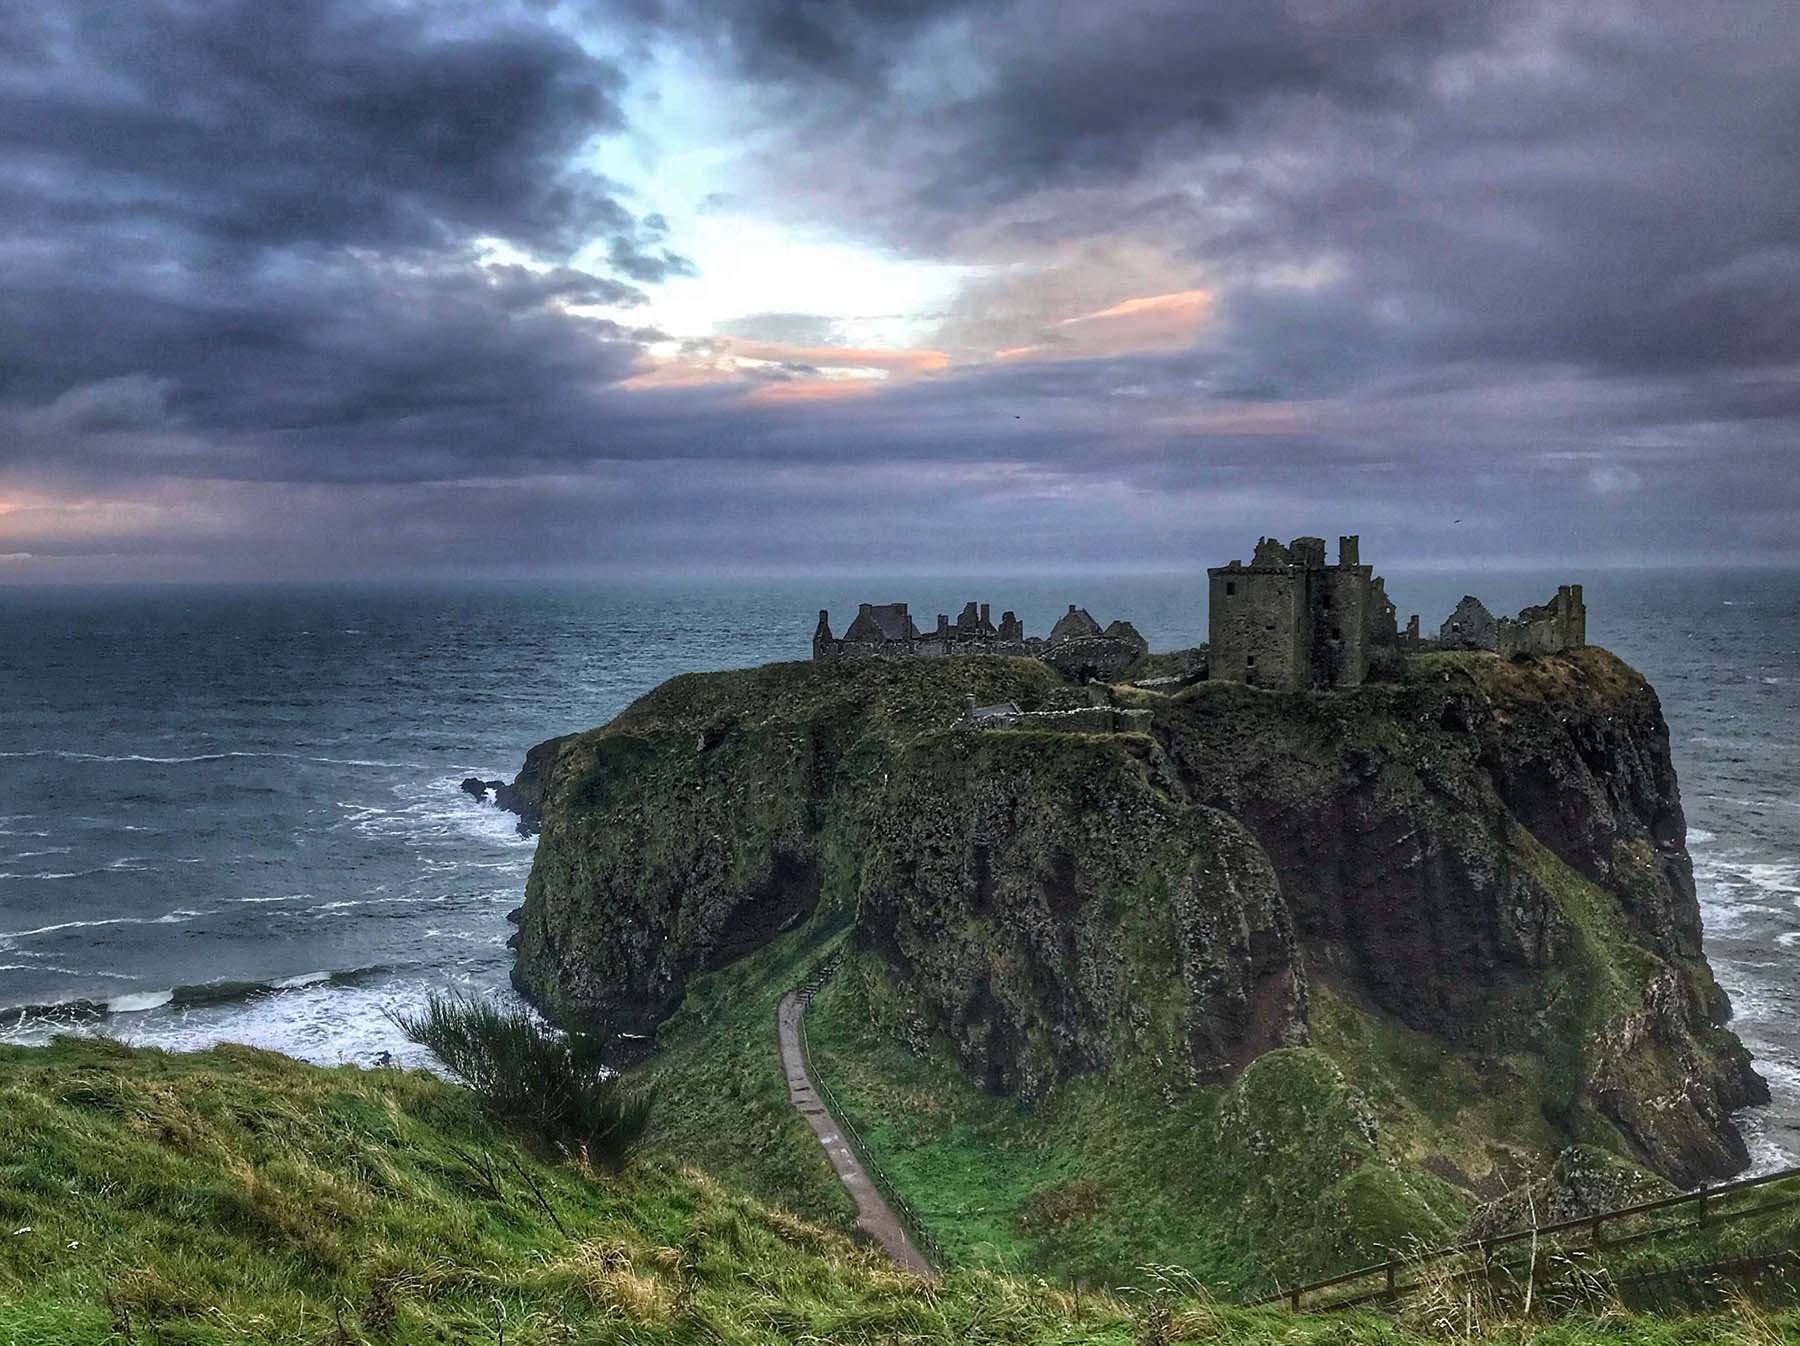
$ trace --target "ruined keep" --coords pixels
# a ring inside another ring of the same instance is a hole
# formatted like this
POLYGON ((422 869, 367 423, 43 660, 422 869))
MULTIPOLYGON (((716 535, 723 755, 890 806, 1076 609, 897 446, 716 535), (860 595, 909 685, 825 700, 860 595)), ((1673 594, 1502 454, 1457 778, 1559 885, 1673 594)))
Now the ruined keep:
POLYGON ((1085 610, 1072 603, 1047 638, 1027 636, 1022 623, 1012 611, 1004 612, 997 626, 992 620, 990 604, 970 601, 953 623, 947 614, 938 614, 934 628, 922 632, 911 617, 906 603, 862 604, 841 638, 832 634, 828 610, 821 610, 811 646, 814 661, 850 658, 938 657, 979 654, 1038 658, 1077 679, 1116 677, 1148 651, 1148 644, 1130 623, 1119 619, 1104 628, 1085 610))
POLYGON ((1359 686, 1375 670, 1390 666, 1399 659, 1400 642, 1394 605, 1386 595, 1384 581, 1360 561, 1358 536, 1341 536, 1337 565, 1327 565, 1324 539, 1303 536, 1286 545, 1272 538, 1260 538, 1249 566, 1239 561, 1209 569, 1209 657, 1211 678, 1282 690, 1359 686))

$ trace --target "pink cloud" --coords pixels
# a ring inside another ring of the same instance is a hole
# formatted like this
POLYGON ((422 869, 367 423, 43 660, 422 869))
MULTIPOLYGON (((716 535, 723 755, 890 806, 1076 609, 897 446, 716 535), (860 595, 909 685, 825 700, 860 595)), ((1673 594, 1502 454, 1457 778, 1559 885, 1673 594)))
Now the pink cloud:
POLYGON ((1110 358, 1130 354, 1187 349, 1212 313, 1213 294, 1205 289, 1189 290, 1130 298, 1102 309, 1061 320, 1035 343, 996 351, 996 361, 1110 358))

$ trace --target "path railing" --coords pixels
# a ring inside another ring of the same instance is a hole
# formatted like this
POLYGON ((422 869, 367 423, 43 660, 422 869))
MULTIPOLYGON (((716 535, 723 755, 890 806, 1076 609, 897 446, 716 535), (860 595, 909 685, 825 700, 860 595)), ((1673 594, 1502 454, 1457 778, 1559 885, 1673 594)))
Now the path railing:
POLYGON ((850 1146, 920 1252, 933 1267, 941 1269, 944 1262, 943 1248, 901 1193, 856 1128, 853 1117, 816 1066, 811 1054, 806 1027, 806 1009, 814 995, 834 976, 843 959, 844 951, 840 948, 818 965, 796 991, 801 1010, 796 1019, 797 1034, 803 1065, 810 1080, 850 1146))
POLYGON ((1741 1194, 1800 1178, 1800 1167, 1587 1215, 1398 1257, 1269 1294, 1249 1303, 1260 1306, 1285 1301, 1297 1312, 1308 1295, 1379 1278, 1379 1287, 1309 1307, 1317 1311, 1335 1310, 1394 1297, 1417 1286, 1419 1282, 1400 1283, 1399 1277, 1404 1271, 1459 1256, 1477 1256, 1482 1264, 1478 1274, 1488 1272, 1496 1250, 1521 1243, 1585 1232, 1588 1250, 1610 1249, 1759 1216, 1800 1205, 1800 1191, 1742 1206, 1720 1205, 1741 1194), (1694 1216, 1606 1238, 1606 1226, 1627 1218, 1679 1211, 1691 1206, 1694 1216))

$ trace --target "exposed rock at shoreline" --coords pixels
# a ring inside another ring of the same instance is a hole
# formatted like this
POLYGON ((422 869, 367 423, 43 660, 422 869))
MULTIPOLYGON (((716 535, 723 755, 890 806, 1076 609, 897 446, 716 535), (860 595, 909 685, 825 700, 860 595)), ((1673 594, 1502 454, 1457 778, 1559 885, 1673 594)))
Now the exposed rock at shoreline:
POLYGON ((562 736, 539 743, 529 750, 521 770, 510 784, 502 780, 484 780, 478 777, 468 777, 461 782, 461 790, 478 799, 491 799, 498 808, 517 815, 520 836, 534 835, 541 830, 544 804, 557 757, 562 747, 572 736, 562 736))

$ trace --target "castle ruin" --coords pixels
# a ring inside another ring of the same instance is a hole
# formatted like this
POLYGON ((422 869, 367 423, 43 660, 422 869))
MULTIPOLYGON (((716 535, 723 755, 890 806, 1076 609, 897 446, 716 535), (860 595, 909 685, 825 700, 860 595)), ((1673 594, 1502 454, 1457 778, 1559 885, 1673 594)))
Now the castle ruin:
POLYGON ((1336 565, 1327 565, 1324 539, 1303 536, 1286 545, 1272 538, 1259 539, 1249 566, 1239 561, 1209 569, 1209 665, 1212 678, 1283 690, 1359 686, 1374 672, 1398 661, 1400 644, 1395 608, 1385 593, 1385 582, 1360 561, 1358 536, 1342 536, 1336 565))
MULTIPOLYGON (((1581 584, 1563 584, 1549 603, 1525 608, 1516 616, 1496 618, 1477 597, 1466 594, 1432 638, 1422 636, 1418 614, 1401 629, 1383 579, 1361 562, 1357 535, 1339 537, 1337 562, 1329 564, 1323 538, 1258 539, 1249 565, 1237 560, 1209 570, 1209 645, 1194 650, 1185 676, 1159 680, 1180 683, 1206 678, 1283 691, 1352 688, 1395 671, 1407 653, 1437 650, 1489 651, 1507 658, 1552 654, 1586 645, 1586 612, 1581 584)), ((1015 612, 1005 611, 996 626, 988 604, 970 601, 955 620, 940 613, 932 630, 920 631, 905 603, 863 604, 841 638, 832 634, 828 610, 820 610, 812 644, 813 660, 994 655, 1037 658, 1078 681, 1115 681, 1148 652, 1148 644, 1130 623, 1119 619, 1104 627, 1074 603, 1045 637, 1027 636, 1015 612)))
POLYGON ((947 614, 938 614, 934 628, 921 632, 904 603, 862 604, 841 638, 832 634, 828 610, 820 610, 812 644, 812 659, 935 657, 976 654, 1038 658, 1076 679, 1117 677, 1149 650, 1147 642, 1128 621, 1116 620, 1104 628, 1085 610, 1072 603, 1047 637, 1028 637, 1014 612, 1004 611, 997 626, 992 622, 990 604, 970 601, 953 623, 947 614))
POLYGON ((1525 608, 1514 618, 1504 618, 1498 621, 1494 649, 1504 658, 1553 653, 1586 645, 1586 611, 1581 584, 1560 585, 1556 595, 1549 603, 1525 608))
POLYGON ((1324 540, 1305 536, 1285 545, 1272 538, 1260 538, 1249 566, 1239 561, 1209 569, 1209 677, 1286 691, 1359 686, 1371 676, 1392 670, 1407 652, 1434 650, 1486 650, 1507 658, 1554 653, 1586 645, 1586 614, 1581 585, 1562 585, 1550 603, 1526 608, 1515 617, 1496 619, 1475 596, 1465 596, 1441 626, 1436 640, 1422 638, 1417 614, 1400 630, 1382 578, 1360 562, 1358 536, 1340 536, 1337 565, 1327 565, 1324 540))

